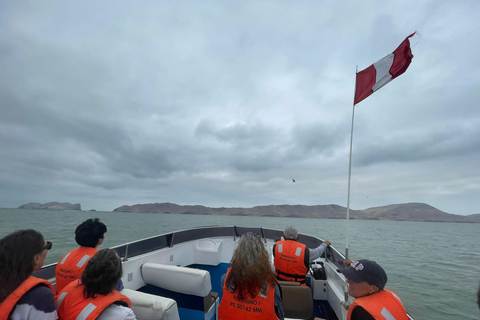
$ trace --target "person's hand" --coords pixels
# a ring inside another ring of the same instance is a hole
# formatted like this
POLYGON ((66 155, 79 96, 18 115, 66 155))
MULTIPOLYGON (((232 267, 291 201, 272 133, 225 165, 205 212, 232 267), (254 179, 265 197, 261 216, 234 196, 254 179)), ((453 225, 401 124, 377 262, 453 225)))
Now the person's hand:
POLYGON ((331 244, 331 242, 327 240, 323 242, 328 246, 332 245, 331 244))

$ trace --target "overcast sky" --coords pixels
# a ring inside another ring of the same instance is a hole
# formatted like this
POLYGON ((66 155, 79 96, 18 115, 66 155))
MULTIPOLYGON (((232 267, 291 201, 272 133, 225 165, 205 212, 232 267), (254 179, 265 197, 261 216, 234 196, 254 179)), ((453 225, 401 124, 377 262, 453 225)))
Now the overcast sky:
POLYGON ((125 204, 169 202, 185 205, 197 204, 214 207, 248 207, 273 204, 308 205, 330 204, 347 205, 349 150, 356 65, 360 71, 390 53, 410 34, 417 30, 421 37, 412 38, 414 60, 407 71, 355 107, 350 206, 353 210, 399 203, 424 202, 446 212, 466 215, 480 212, 480 30, 478 0, 446 1, 46 1, 8 1, 0 1, 0 207, 15 207, 30 202, 44 203, 51 201, 81 203, 82 209, 111 210, 125 204))

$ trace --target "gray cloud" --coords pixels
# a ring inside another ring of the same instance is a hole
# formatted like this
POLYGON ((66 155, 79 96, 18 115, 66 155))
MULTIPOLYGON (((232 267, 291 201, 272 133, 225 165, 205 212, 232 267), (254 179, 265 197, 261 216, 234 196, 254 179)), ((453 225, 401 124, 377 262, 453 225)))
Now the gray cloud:
POLYGON ((82 203, 84 209, 112 210, 119 205, 162 201, 213 206, 249 206, 269 204, 346 204, 351 117, 356 65, 361 70, 394 50, 405 37, 417 29, 422 37, 414 41, 414 60, 407 72, 355 107, 351 204, 354 209, 405 202, 425 202, 447 212, 463 214, 478 213, 479 181, 479 67, 475 64, 480 45, 476 13, 480 4, 473 0, 454 3, 448 1, 399 3, 378 1, 333 3, 309 1, 303 3, 251 2, 213 4, 188 1, 172 3, 130 3, 122 0, 113 6, 96 2, 55 3, 32 1, 5 1, 0 4, 0 120, 0 206, 15 207, 27 202, 65 201, 82 203))

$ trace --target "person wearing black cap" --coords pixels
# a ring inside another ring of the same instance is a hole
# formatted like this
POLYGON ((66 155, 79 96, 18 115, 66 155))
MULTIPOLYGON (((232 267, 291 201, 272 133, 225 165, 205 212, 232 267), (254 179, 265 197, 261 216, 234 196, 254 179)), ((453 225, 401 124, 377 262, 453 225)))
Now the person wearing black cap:
POLYGON ((365 320, 386 319, 409 320, 406 311, 399 297, 393 292, 384 288, 387 281, 387 276, 383 268, 374 261, 366 260, 359 260, 354 262, 347 268, 338 270, 346 277, 349 285, 349 295, 355 298, 354 302, 350 305, 347 316, 347 320, 365 320))
POLYGON ((330 241, 324 241, 321 245, 314 249, 307 248, 306 245, 297 241, 299 237, 297 229, 292 226, 287 226, 284 231, 284 241, 279 241, 273 246, 273 250, 275 269, 277 280, 286 281, 294 281, 299 282, 303 286, 307 285, 306 275, 308 271, 310 263, 321 256, 328 246, 331 245, 330 241))

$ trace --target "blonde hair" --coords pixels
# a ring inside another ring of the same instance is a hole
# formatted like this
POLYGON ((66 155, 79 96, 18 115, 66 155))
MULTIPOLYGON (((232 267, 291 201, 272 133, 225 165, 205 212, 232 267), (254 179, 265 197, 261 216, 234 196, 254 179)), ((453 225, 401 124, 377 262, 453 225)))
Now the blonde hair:
POLYGON ((275 285, 276 279, 274 272, 272 270, 268 253, 261 239, 258 235, 251 233, 247 233, 242 236, 238 242, 238 246, 234 252, 231 262, 231 267, 227 277, 225 283, 231 292, 237 292, 239 299, 245 299, 248 295, 254 299, 260 291, 265 295, 270 285, 275 285))

